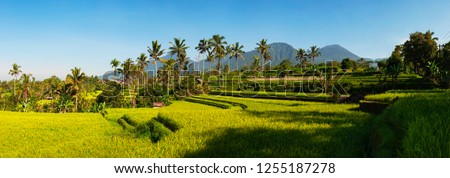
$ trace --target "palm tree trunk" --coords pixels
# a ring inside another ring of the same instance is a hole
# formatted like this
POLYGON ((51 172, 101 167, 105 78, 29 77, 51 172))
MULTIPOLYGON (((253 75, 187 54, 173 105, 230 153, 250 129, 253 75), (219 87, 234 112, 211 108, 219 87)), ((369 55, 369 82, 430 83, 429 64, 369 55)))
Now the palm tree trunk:
POLYGON ((239 71, 238 64, 238 58, 236 56, 236 72, 240 73, 237 71, 239 71))
POLYGON ((158 73, 157 61, 155 61, 155 76, 154 76, 157 81, 157 73, 158 75, 157 71, 158 73))
POLYGON ((76 101, 75 104, 75 112, 79 111, 77 110, 78 102, 78 92, 75 96, 76 101))

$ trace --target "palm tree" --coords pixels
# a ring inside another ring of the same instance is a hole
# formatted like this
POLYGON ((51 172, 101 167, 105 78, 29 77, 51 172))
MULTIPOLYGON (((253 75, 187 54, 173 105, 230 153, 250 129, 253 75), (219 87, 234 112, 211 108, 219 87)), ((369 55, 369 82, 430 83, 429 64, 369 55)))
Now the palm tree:
POLYGON ((321 49, 316 46, 311 46, 309 51, 308 58, 309 56, 312 60, 312 63, 314 63, 314 61, 315 57, 317 57, 321 55, 322 54, 318 51, 321 49))
POLYGON ((19 73, 22 73, 21 69, 20 71, 21 66, 20 66, 15 63, 11 66, 13 67, 9 72, 10 75, 15 77, 14 84, 14 91, 13 95, 15 96, 16 90, 16 85, 15 83, 17 79, 17 76, 21 74, 19 73))
POLYGON ((121 66, 123 67, 117 69, 119 73, 123 75, 123 83, 125 84, 129 84, 129 81, 134 77, 132 76, 136 73, 135 68, 135 66, 133 60, 130 58, 126 58, 128 59, 124 61, 121 66))
POLYGON ((261 59, 263 59, 264 64, 262 68, 263 70, 264 68, 264 66, 267 62, 267 60, 271 60, 272 58, 269 51, 270 46, 267 45, 267 39, 262 39, 259 43, 255 44, 257 45, 256 50, 260 53, 261 57, 261 59))
MULTIPOLYGON (((200 40, 196 48, 195 46, 195 49, 200 52, 198 53, 203 56, 199 57, 202 58, 205 54, 210 53, 211 46, 210 45, 210 41, 206 39, 201 39, 203 40, 200 40)), ((203 67, 203 71, 204 73, 204 69, 203 67)))
POLYGON ((233 57, 235 57, 236 61, 236 69, 237 73, 239 70, 238 63, 238 59, 239 57, 243 59, 244 59, 244 58, 243 54, 246 53, 242 50, 244 47, 244 46, 239 44, 239 42, 235 42, 237 43, 231 45, 230 54, 230 59, 233 57))
POLYGON ((220 68, 221 70, 220 64, 220 60, 225 57, 227 52, 226 49, 227 42, 225 41, 225 37, 220 35, 221 34, 216 34, 215 36, 214 34, 211 40, 212 51, 210 51, 214 54, 214 58, 218 60, 217 68, 220 76, 220 68))
POLYGON ((178 62, 178 70, 180 74, 181 70, 184 70, 186 61, 186 49, 190 47, 185 45, 185 39, 174 38, 174 43, 170 42, 170 43, 172 46, 173 47, 169 47, 169 54, 172 56, 176 54, 178 62))
MULTIPOLYGON (((171 79, 171 72, 175 70, 174 69, 176 62, 173 58, 168 59, 164 64, 163 69, 163 71, 167 72, 165 77, 163 75, 163 78, 167 78, 167 89, 169 88, 171 79)), ((164 75, 164 73, 161 74, 164 75)))
POLYGON ((24 109, 25 113, 27 110, 26 110, 28 102, 28 97, 30 94, 31 86, 32 82, 33 81, 29 78, 33 75, 29 74, 22 74, 21 78, 22 82, 22 94, 24 102, 24 109))
MULTIPOLYGON (((321 55, 322 54, 318 51, 321 49, 316 46, 311 46, 309 52, 308 57, 311 58, 313 64, 314 62, 315 57, 317 57, 321 55)), ((315 82, 315 77, 314 77, 316 70, 316 68, 314 64, 313 66, 313 73, 314 71, 313 80, 313 86, 315 82)))
POLYGON ((147 74, 146 75, 145 68, 148 67, 149 62, 148 58, 145 53, 141 53, 141 55, 137 58, 136 62, 138 66, 138 70, 139 70, 142 82, 142 84, 145 80, 144 79, 147 74))
POLYGON ((209 71, 211 75, 211 71, 212 69, 211 68, 212 64, 214 61, 214 54, 212 52, 208 51, 208 53, 206 59, 209 63, 209 71))
POLYGON ((152 41, 152 48, 148 47, 148 51, 150 58, 154 59, 153 60, 152 64, 155 65, 155 70, 156 68, 155 75, 157 77, 158 68, 157 63, 157 61, 164 63, 166 61, 159 56, 162 56, 164 53, 164 49, 161 49, 161 45, 157 43, 159 42, 156 40, 157 41, 152 41))
POLYGON ((112 68, 114 68, 114 77, 116 77, 117 69, 118 66, 119 68, 120 62, 115 58, 111 61, 110 65, 111 63, 112 68))
POLYGON ((71 74, 68 74, 66 78, 66 85, 69 85, 69 90, 72 90, 75 96, 75 111, 78 111, 77 105, 78 107, 78 95, 81 88, 81 85, 86 78, 86 76, 84 72, 81 72, 81 68, 74 67, 76 68, 72 69, 71 70, 71 74))
POLYGON ((297 51, 296 49, 296 57, 294 57, 298 60, 302 67, 302 70, 305 66, 307 61, 307 54, 305 50, 301 48, 300 47, 297 51))

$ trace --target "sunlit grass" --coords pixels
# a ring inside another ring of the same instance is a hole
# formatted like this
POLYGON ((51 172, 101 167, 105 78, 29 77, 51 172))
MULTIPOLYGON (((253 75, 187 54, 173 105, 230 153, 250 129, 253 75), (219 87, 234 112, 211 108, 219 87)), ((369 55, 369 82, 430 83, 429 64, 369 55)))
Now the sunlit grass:
POLYGON ((206 105, 182 101, 176 101, 171 105, 163 108, 121 109, 109 109, 105 119, 99 114, 49 114, 27 113, 1 112, 0 119, 0 132, 2 136, 0 140, 0 157, 362 157, 366 156, 366 148, 368 140, 369 115, 355 110, 358 106, 354 104, 331 104, 325 103, 241 98, 218 96, 203 96, 196 99, 209 98, 214 98, 215 102, 226 101, 247 105, 246 110, 237 105, 229 109, 223 109, 206 105), (180 129, 174 132, 155 143, 147 138, 140 138, 122 128, 117 121, 125 114, 137 123, 145 123, 160 114, 171 119, 180 125, 180 129))

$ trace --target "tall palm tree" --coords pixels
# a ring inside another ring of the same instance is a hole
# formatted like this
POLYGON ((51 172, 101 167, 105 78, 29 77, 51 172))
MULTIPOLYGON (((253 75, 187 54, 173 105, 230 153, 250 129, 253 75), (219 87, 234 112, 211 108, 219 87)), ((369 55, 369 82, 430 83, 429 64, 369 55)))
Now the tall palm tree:
POLYGON ((267 60, 271 60, 272 58, 269 51, 270 47, 270 46, 267 45, 267 39, 262 39, 259 43, 255 44, 257 45, 256 50, 260 53, 261 57, 261 59, 263 59, 264 64, 262 67, 263 70, 264 68, 265 63, 266 65, 267 61, 267 60))
POLYGON ((157 43, 159 42, 156 40, 157 41, 152 41, 152 48, 148 47, 148 51, 150 58, 152 58, 153 59, 152 64, 155 65, 155 70, 156 68, 155 75, 157 77, 158 70, 157 61, 164 63, 166 61, 160 57, 164 54, 164 49, 161 49, 161 45, 157 43))
MULTIPOLYGON (((201 39, 198 44, 196 48, 195 46, 195 49, 200 52, 198 53, 203 56, 199 57, 202 59, 203 59, 204 55, 208 53, 210 53, 211 46, 210 45, 210 41, 206 39, 201 39)), ((203 71, 204 73, 204 69, 203 67, 203 71)))
POLYGON ((163 71, 162 75, 166 74, 166 76, 164 77, 163 75, 163 78, 167 78, 166 79, 167 85, 167 89, 169 89, 171 78, 171 72, 175 70, 174 69, 176 62, 173 58, 168 59, 164 64, 163 69, 164 73, 163 71))
POLYGON ((75 111, 78 111, 78 98, 79 92, 81 89, 81 85, 86 78, 86 76, 84 72, 81 72, 81 68, 74 67, 76 68, 72 69, 71 70, 71 74, 68 74, 66 78, 66 85, 69 85, 69 90, 72 90, 73 94, 74 92, 75 100, 75 111))
POLYGON ((16 83, 15 85, 17 78, 17 76, 21 74, 19 73, 22 73, 21 69, 20 71, 21 66, 20 66, 15 63, 11 66, 13 67, 9 72, 10 75, 15 77, 14 84, 14 91, 13 95, 15 96, 16 90, 16 83))
POLYGON ((208 51, 206 59, 209 63, 209 71, 211 75, 211 70, 212 64, 214 61, 215 56, 214 55, 211 51, 208 51))
POLYGON ((136 72, 134 62, 131 58, 127 58, 122 64, 121 67, 123 68, 118 68, 118 73, 122 74, 123 78, 123 83, 125 84, 129 84, 136 72))
POLYGON ((316 46, 311 46, 308 54, 308 57, 310 57, 312 61, 313 64, 314 62, 315 57, 317 57, 321 55, 322 54, 318 51, 321 49, 316 46))
POLYGON ((111 67, 114 68, 114 77, 116 77, 117 70, 117 66, 118 68, 120 64, 120 60, 119 62, 115 57, 110 63, 111 67))
POLYGON ((31 87, 32 81, 30 77, 33 75, 29 74, 22 74, 21 78, 22 82, 22 94, 24 101, 25 104, 28 103, 28 97, 30 94, 31 87))
POLYGON ((305 50, 301 48, 300 48, 296 50, 296 57, 295 57, 299 62, 302 67, 302 70, 305 66, 307 61, 307 55, 306 50, 305 50))
MULTIPOLYGON (((314 62, 315 57, 317 57, 321 55, 322 54, 318 51, 321 49, 316 46, 311 46, 308 54, 308 57, 311 58, 313 64, 314 62)), ((313 65, 313 70, 315 76, 316 69, 315 65, 313 65)), ((313 75, 313 86, 315 82, 315 77, 313 75)))
POLYGON ((227 42, 225 41, 225 37, 220 35, 221 34, 216 34, 215 36, 214 34, 211 40, 212 52, 214 54, 214 58, 218 61, 217 67, 220 77, 220 71, 221 67, 220 60, 225 57, 227 53, 226 48, 227 42))
POLYGON ((171 56, 175 55, 177 56, 178 66, 178 70, 180 74, 181 70, 184 70, 186 61, 186 49, 187 49, 190 47, 185 45, 185 39, 175 38, 174 39, 174 43, 170 42, 170 44, 173 46, 169 47, 169 53, 171 56))
POLYGON ((138 57, 136 61, 142 82, 142 84, 145 80, 144 79, 147 75, 147 74, 145 70, 146 66, 147 68, 149 64, 149 62, 148 58, 145 53, 141 53, 139 57, 138 57))
POLYGON ((236 69, 237 73, 239 71, 238 62, 238 58, 240 58, 244 59, 244 58, 243 54, 246 53, 242 50, 244 47, 244 46, 239 44, 239 42, 235 42, 237 43, 231 45, 230 52, 230 60, 233 57, 235 57, 236 63, 236 69))

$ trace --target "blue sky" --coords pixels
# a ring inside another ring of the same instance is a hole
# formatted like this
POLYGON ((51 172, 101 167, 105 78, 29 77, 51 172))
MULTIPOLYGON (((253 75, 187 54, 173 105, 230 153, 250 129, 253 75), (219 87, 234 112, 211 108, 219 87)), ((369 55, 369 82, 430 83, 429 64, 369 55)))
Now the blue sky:
POLYGON ((110 69, 109 63, 114 57, 123 60, 129 57, 135 58, 145 51, 154 39, 162 43, 162 48, 167 48, 174 37, 185 38, 189 47, 188 54, 191 58, 197 56, 194 48, 200 39, 207 38, 218 33, 224 36, 230 44, 238 41, 244 45, 246 51, 254 49, 260 39, 267 38, 269 43, 276 42, 286 42, 297 48, 307 48, 313 45, 321 47, 331 44, 339 44, 359 56, 373 58, 388 57, 395 45, 405 42, 411 32, 432 30, 438 38, 442 39, 450 30, 450 1, 404 0, 295 0, 241 0, 180 0, 176 1, 126 0, 121 1, 107 0, 50 1, 0 0, 0 80, 11 79, 8 73, 12 63, 17 63, 22 66, 22 71, 33 74, 38 80, 55 75, 63 77, 75 66, 80 67, 89 75, 100 75, 110 69))

